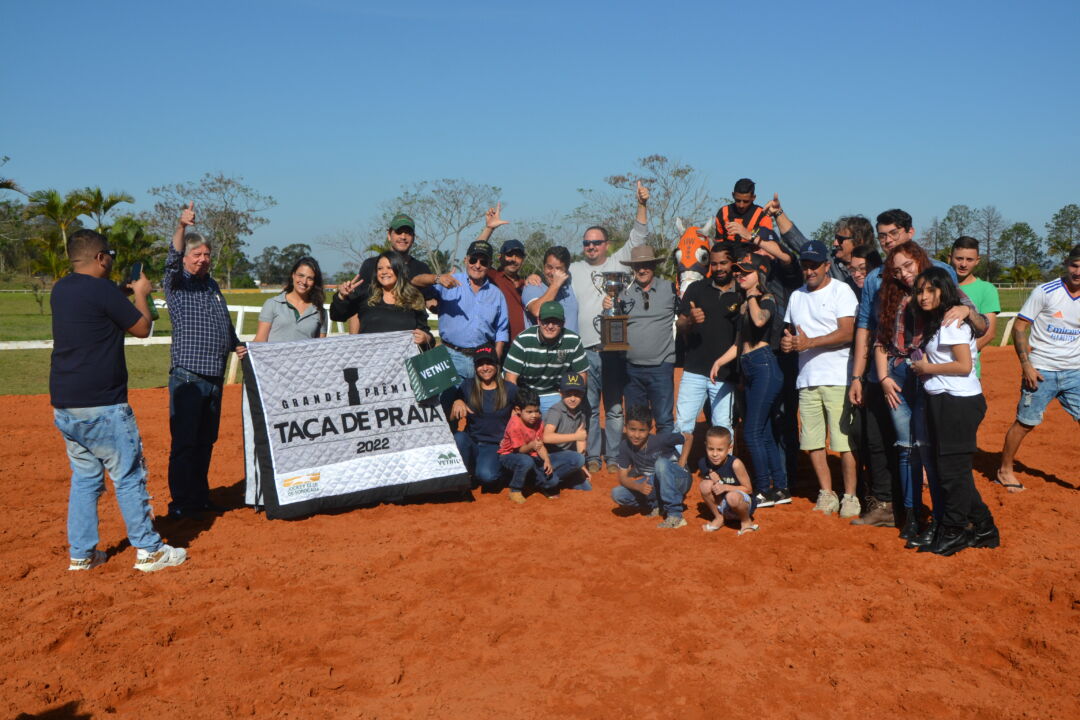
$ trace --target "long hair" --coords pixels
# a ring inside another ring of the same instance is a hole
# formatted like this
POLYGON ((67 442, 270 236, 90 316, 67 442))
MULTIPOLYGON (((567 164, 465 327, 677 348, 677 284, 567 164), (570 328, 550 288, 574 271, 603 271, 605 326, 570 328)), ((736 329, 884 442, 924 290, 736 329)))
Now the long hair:
POLYGON ((378 264, 381 259, 385 258, 389 261, 391 269, 395 274, 396 281, 392 291, 395 297, 396 305, 412 310, 419 310, 424 308, 424 298, 420 293, 409 281, 405 255, 395 250, 389 250, 381 253, 376 260, 376 266, 368 302, 369 306, 376 306, 383 302, 383 290, 377 279, 378 264))
MULTIPOLYGON (((494 379, 496 385, 495 390, 495 397, 494 410, 497 411, 506 407, 508 403, 508 395, 503 376, 498 365, 496 363, 496 372, 494 379)), ((483 390, 481 389, 479 377, 474 377, 470 394, 468 398, 467 403, 474 412, 478 413, 483 411, 483 390)))
MULTIPOLYGON (((912 300, 910 304, 915 318, 922 322, 922 345, 927 344, 939 330, 944 315, 950 308, 963 304, 960 296, 961 292, 946 270, 933 266, 921 273, 915 280, 912 290, 912 300), (940 292, 940 301, 938 307, 930 311, 923 311, 917 300, 919 289, 929 285, 940 292)), ((964 321, 971 327, 971 322, 969 318, 964 321)))
POLYGON ((902 254, 915 260, 918 272, 921 273, 932 266, 931 260, 923 248, 916 243, 908 241, 894 247, 888 254, 882 269, 883 283, 880 291, 877 342, 886 348, 892 343, 897 327, 897 315, 900 308, 911 296, 911 289, 893 274, 893 264, 895 257, 902 254))
POLYGON ((283 291, 287 294, 295 290, 292 275, 301 267, 306 266, 312 270, 314 276, 313 286, 309 292, 309 298, 311 303, 321 310, 323 306, 325 297, 323 285, 323 278, 319 264, 313 257, 304 256, 295 261, 289 272, 288 279, 283 291))

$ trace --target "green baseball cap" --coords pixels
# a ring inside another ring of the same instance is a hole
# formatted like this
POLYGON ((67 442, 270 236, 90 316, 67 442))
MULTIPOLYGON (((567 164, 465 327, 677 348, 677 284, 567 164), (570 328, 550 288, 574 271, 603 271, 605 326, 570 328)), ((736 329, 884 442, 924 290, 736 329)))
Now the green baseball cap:
POLYGON ((414 230, 416 226, 415 223, 411 217, 403 213, 399 213, 394 216, 389 225, 389 230, 398 231, 402 228, 407 227, 414 230))
POLYGON ((556 301, 549 301, 542 304, 539 312, 538 319, 542 320, 547 319, 556 319, 565 321, 565 313, 561 304, 556 301))

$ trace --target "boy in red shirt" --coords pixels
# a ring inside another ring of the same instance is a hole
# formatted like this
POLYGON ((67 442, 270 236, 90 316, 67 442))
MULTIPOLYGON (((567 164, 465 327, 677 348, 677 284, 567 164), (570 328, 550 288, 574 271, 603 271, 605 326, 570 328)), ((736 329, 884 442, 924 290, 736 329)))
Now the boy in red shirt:
POLYGON ((541 418, 539 398, 535 391, 522 387, 518 391, 513 410, 498 451, 501 466, 513 473, 509 484, 511 501, 522 505, 526 500, 523 491, 525 482, 530 472, 536 470, 536 485, 549 497, 557 497, 556 483, 548 454, 543 442, 544 428, 541 418))

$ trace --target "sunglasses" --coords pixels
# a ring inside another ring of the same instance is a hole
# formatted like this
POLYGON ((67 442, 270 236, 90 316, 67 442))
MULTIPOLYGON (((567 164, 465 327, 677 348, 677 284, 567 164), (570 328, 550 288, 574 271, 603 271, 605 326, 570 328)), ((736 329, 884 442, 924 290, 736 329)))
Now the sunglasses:
POLYGON ((852 236, 843 236, 836 234, 838 235, 834 235, 834 240, 839 243, 844 243, 842 242, 854 240, 852 236))
POLYGON ((469 264, 476 265, 480 265, 487 268, 490 264, 490 258, 484 255, 472 255, 467 258, 469 264))
POLYGON ((100 254, 104 254, 109 256, 114 259, 115 259, 117 255, 117 251, 114 249, 107 249, 100 251, 100 254))
POLYGON ((593 247, 600 246, 608 241, 602 240, 595 240, 591 241, 583 241, 583 247, 593 247))
POLYGON ((502 254, 505 256, 503 257, 515 257, 523 259, 525 255, 523 251, 513 250, 502 254))
POLYGON ((543 318, 539 320, 541 325, 556 325, 560 326, 564 324, 564 320, 556 318, 543 318))

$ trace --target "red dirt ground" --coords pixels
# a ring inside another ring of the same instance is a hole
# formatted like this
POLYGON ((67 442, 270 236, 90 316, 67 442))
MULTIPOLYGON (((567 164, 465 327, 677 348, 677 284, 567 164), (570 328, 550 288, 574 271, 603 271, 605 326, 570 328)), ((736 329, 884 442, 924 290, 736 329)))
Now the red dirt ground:
MULTIPOLYGON (((477 495, 474 502, 387 505, 295 521, 270 521, 243 507, 196 528, 159 521, 167 541, 190 548, 187 565, 151 575, 136 573, 112 492, 102 498, 102 547, 111 553, 108 564, 89 573, 67 573, 65 527, 69 467, 45 396, 0 398, 6 507, 2 523, 0 709, 4 717, 67 718, 319 717, 352 718, 742 717, 1075 718, 1080 714, 1080 505, 1076 425, 1055 404, 1020 452, 1026 492, 1013 496, 986 481, 1015 408, 1019 373, 1012 349, 991 348, 982 362, 990 412, 981 429, 977 481, 1001 528, 1003 547, 944 558, 904 550, 894 530, 851 527, 845 521, 813 515, 807 498, 759 513, 761 532, 739 538, 731 530, 705 535, 696 516, 680 531, 657 531, 654 520, 616 515, 606 493, 615 480, 603 473, 593 493, 567 492, 555 503, 537 496, 518 508, 505 496, 477 495)), ((131 392, 145 442, 155 509, 165 512, 168 438, 166 390, 131 392)), ((239 387, 229 387, 213 469, 216 503, 242 504, 239 387)))

